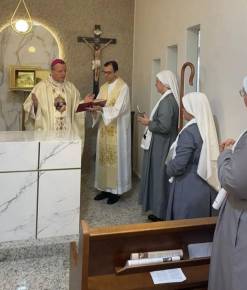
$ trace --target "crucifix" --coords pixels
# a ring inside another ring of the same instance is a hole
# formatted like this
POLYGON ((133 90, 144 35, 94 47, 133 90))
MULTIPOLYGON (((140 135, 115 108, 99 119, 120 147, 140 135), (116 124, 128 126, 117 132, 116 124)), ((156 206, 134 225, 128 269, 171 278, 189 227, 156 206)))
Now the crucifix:
POLYGON ((84 43, 92 50, 93 54, 92 66, 93 74, 93 93, 96 97, 99 91, 99 82, 101 63, 101 53, 104 48, 111 44, 116 44, 116 39, 112 38, 101 38, 102 31, 100 25, 95 25, 94 31, 94 37, 83 37, 79 36, 77 39, 78 42, 82 42, 84 43))

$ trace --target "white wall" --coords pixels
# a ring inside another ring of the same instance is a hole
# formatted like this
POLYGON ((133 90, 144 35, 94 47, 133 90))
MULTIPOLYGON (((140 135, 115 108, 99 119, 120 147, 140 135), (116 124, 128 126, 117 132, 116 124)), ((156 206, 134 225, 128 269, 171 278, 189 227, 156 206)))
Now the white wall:
MULTIPOLYGON (((247 73, 247 1, 242 0, 136 0, 135 9, 134 45, 133 78, 132 86, 133 92, 132 105, 134 109, 138 103, 143 109, 150 113, 150 101, 152 60, 161 58, 161 69, 166 68, 166 46, 178 44, 178 72, 179 76, 182 64, 187 61, 186 42, 186 28, 200 24, 201 30, 201 78, 200 87, 202 92, 206 93, 210 100, 213 112, 215 116, 221 140, 227 137, 236 137, 246 126, 247 113, 238 92, 241 86, 242 80, 247 73)), ((144 128, 135 123, 135 139, 134 162, 136 172, 140 173, 142 154, 139 144, 144 128)))

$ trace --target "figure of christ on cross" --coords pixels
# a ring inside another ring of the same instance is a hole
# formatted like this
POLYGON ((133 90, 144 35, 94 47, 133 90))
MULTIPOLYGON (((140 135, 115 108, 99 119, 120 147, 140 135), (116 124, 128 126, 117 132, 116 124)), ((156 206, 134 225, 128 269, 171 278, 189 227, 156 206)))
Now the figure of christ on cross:
POLYGON ((86 39, 85 37, 84 40, 84 41, 86 44, 93 52, 94 57, 92 61, 92 69, 94 73, 94 81, 97 82, 99 81, 100 70, 101 66, 101 51, 109 45, 112 41, 112 39, 107 42, 104 46, 100 47, 101 46, 97 44, 91 45, 90 44, 86 39))
POLYGON ((102 50, 108 46, 110 44, 114 44, 116 43, 116 39, 110 38, 101 38, 100 36, 102 33, 100 26, 101 25, 95 25, 94 33, 94 37, 78 37, 78 42, 83 42, 92 50, 93 54, 92 66, 93 74, 93 93, 95 96, 95 98, 98 94, 99 90, 99 81, 101 65, 101 54, 102 50), (101 44, 105 44, 102 47, 101 44))

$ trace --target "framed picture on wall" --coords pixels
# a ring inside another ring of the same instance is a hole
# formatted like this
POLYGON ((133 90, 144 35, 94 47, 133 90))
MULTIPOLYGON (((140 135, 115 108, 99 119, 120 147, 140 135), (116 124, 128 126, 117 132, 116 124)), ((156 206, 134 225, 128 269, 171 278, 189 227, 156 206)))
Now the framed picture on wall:
POLYGON ((32 89, 35 84, 35 70, 16 70, 15 73, 16 74, 15 79, 15 86, 18 90, 18 88, 23 89, 32 89))
POLYGON ((21 91, 31 91, 32 89, 39 81, 47 79, 50 73, 50 70, 44 69, 40 67, 30 66, 21 66, 11 65, 9 69, 9 88, 10 90, 21 91))

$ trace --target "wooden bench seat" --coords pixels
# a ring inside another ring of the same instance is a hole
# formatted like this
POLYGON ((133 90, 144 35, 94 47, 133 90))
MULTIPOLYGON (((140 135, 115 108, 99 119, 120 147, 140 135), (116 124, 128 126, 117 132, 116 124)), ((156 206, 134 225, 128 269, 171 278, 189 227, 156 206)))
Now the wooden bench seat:
POLYGON ((125 225, 90 229, 85 221, 81 221, 80 238, 78 248, 75 242, 71 242, 71 260, 70 283, 70 290, 137 290, 160 289, 168 290, 181 289, 207 289, 209 261, 209 258, 205 258, 189 259, 187 247, 190 243, 208 242, 212 241, 216 220, 216 218, 207 218, 140 224, 125 225), (134 252, 142 252, 160 250, 169 250, 172 249, 183 249, 184 253, 183 260, 174 262, 167 262, 160 264, 156 264, 131 267, 126 266, 126 261, 130 258, 130 254, 134 252), (154 285, 149 272, 152 271, 173 268, 181 267, 187 279, 181 283, 154 285))

